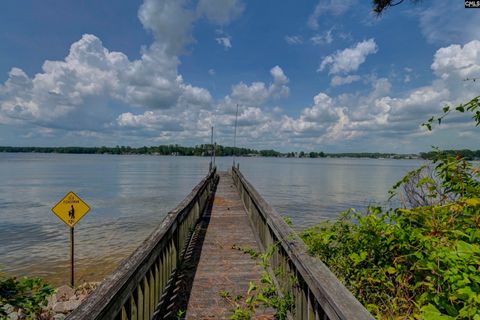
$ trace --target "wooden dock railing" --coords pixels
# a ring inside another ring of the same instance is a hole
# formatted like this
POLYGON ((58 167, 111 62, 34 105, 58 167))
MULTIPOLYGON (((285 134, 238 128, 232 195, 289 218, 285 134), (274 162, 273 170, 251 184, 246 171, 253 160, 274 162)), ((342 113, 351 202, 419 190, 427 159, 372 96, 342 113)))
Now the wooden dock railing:
POLYGON ((232 176, 245 207, 260 246, 265 250, 272 250, 269 258, 270 270, 275 279, 281 293, 285 295, 290 293, 294 298, 294 308, 291 313, 295 319, 374 319, 364 307, 320 260, 308 254, 306 246, 293 229, 285 223, 280 216, 260 195, 237 168, 232 167, 232 176))
POLYGON ((115 272, 111 275, 75 310, 66 318, 70 320, 128 319, 133 320, 151 319, 157 307, 164 297, 171 286, 176 267, 182 260, 185 247, 192 231, 199 220, 208 202, 217 179, 215 167, 173 211, 169 212, 161 224, 120 266, 115 272))

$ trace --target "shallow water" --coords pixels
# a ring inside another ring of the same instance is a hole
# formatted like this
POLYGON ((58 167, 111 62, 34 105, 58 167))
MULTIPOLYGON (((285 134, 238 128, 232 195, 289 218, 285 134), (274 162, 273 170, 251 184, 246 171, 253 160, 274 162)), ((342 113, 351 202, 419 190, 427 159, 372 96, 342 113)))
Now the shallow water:
MULTIPOLYGON (((77 282, 84 281, 100 280, 108 274, 142 242, 163 218, 167 212, 175 207, 207 173, 209 157, 176 157, 132 155, 126 156, 110 155, 22 154, 0 153, 0 268, 10 274, 43 276, 55 284, 66 283, 69 278, 69 228, 51 212, 51 208, 69 191, 74 191, 93 208, 75 228, 77 282)), ((340 212, 351 207, 362 209, 373 203, 383 203, 387 197, 387 190, 410 169, 418 166, 422 162, 414 160, 331 159, 236 158, 241 170, 258 190, 277 210, 280 214, 290 216, 299 229, 325 219, 333 218, 340 212)), ((232 158, 216 158, 219 169, 226 170, 232 163, 232 158)))

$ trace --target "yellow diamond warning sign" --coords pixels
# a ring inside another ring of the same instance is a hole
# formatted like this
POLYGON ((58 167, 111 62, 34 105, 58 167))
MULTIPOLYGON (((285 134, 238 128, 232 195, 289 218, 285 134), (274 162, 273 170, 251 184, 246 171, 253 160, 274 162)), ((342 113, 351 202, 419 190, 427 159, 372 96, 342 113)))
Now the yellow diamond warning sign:
POLYGON ((54 213, 64 222, 69 226, 72 227, 90 211, 90 207, 81 199, 73 192, 70 192, 52 208, 53 213, 54 213))

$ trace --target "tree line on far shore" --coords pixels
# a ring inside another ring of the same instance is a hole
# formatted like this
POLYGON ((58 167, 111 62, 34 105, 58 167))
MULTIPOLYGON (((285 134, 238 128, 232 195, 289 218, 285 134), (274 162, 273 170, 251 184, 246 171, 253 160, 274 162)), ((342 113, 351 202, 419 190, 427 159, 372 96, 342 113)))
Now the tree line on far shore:
POLYGON ((448 150, 436 151, 424 152, 420 153, 420 157, 423 159, 436 159, 439 154, 440 153, 444 155, 456 156, 460 156, 466 159, 467 160, 471 160, 480 159, 480 150, 472 151, 474 150, 465 149, 461 149, 463 150, 448 150))
MULTIPOLYGON (((0 146, 0 152, 23 153, 57 153, 80 154, 111 154, 122 155, 137 154, 160 155, 189 156, 210 156, 212 152, 212 146, 209 144, 202 144, 191 147, 174 144, 170 145, 148 146, 138 147, 122 146, 108 147, 104 146, 100 147, 24 147, 0 146)), ((276 157, 301 158, 320 158, 329 157, 338 158, 342 157, 359 158, 379 158, 402 159, 414 159, 418 158, 427 159, 434 159, 438 156, 439 151, 422 152, 418 154, 374 153, 370 152, 352 153, 329 153, 312 151, 308 152, 303 151, 297 152, 281 152, 270 149, 262 150, 216 145, 215 152, 215 156, 225 156, 276 157)), ((452 150, 440 151, 444 154, 453 155, 459 155, 469 160, 480 159, 480 150, 475 151, 467 149, 461 150, 452 150)))

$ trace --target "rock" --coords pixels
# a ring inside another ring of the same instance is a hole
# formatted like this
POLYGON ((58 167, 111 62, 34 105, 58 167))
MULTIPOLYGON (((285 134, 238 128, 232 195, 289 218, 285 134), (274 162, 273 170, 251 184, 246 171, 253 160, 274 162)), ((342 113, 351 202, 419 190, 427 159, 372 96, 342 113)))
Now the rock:
POLYGON ((17 313, 19 317, 19 319, 26 319, 27 317, 27 316, 23 309, 19 308, 21 309, 18 309, 17 313))
POLYGON ((81 301, 79 300, 70 300, 65 302, 65 308, 68 312, 72 311, 78 307, 81 303, 81 301))
POLYGON ((89 294, 97 288, 99 284, 99 282, 86 282, 81 285, 77 287, 75 293, 78 295, 85 294, 89 294))
POLYGON ((51 320, 52 314, 49 310, 43 310, 37 319, 38 320, 51 320))
POLYGON ((57 314, 53 316, 52 320, 64 320, 66 316, 63 314, 57 314))
POLYGON ((64 302, 57 302, 53 305, 52 309, 54 313, 63 313, 64 311, 64 302))
POLYGON ((70 300, 66 301, 61 301, 56 303, 53 307, 53 311, 56 313, 67 313, 74 310, 75 309, 81 304, 81 301, 79 300, 70 300))
POLYGON ((76 297, 77 295, 77 300, 82 301, 89 295, 87 294, 77 294, 76 297))
POLYGON ((57 289, 56 296, 58 301, 66 301, 70 299, 75 293, 75 290, 72 288, 68 286, 64 285, 65 286, 62 286, 57 289))
POLYGON ((18 313, 16 312, 12 312, 8 314, 8 320, 18 320, 19 318, 18 313))
POLYGON ((52 295, 47 298, 47 309, 53 309, 53 307, 57 301, 57 294, 54 294, 52 295))
POLYGON ((2 306, 2 308, 4 311, 4 312, 8 314, 13 312, 14 311, 14 307, 13 306, 9 304, 6 304, 2 306))

